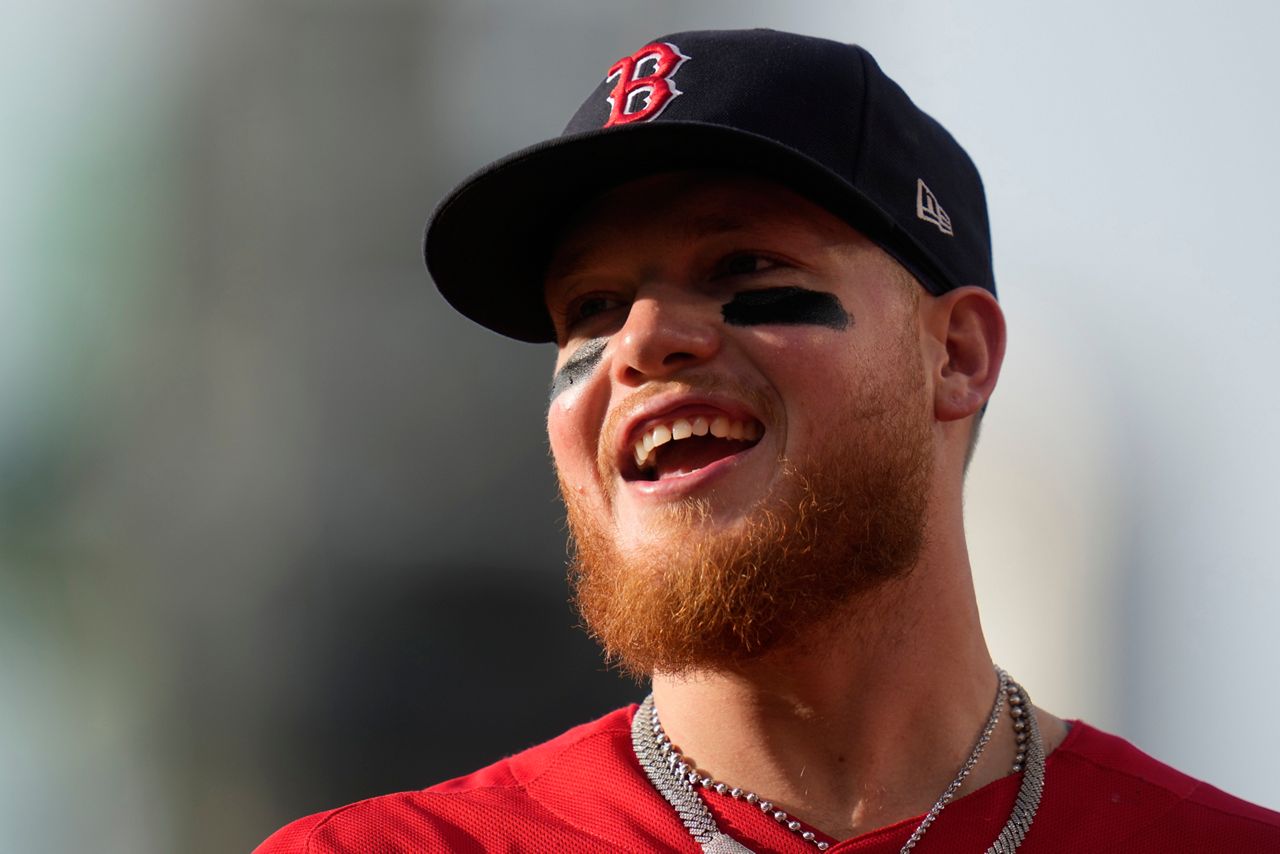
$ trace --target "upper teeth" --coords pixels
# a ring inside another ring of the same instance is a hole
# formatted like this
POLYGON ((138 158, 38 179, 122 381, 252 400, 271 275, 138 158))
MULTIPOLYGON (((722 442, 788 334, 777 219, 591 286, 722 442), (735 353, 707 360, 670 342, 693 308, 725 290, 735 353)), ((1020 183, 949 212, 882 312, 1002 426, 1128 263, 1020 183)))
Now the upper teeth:
POLYGON ((635 443, 634 450, 637 465, 643 467, 654 457, 653 449, 672 441, 710 434, 717 438, 748 441, 754 441, 762 435, 761 427, 754 421, 736 421, 722 415, 712 417, 698 416, 691 418, 679 418, 669 423, 656 424, 648 428, 635 443))

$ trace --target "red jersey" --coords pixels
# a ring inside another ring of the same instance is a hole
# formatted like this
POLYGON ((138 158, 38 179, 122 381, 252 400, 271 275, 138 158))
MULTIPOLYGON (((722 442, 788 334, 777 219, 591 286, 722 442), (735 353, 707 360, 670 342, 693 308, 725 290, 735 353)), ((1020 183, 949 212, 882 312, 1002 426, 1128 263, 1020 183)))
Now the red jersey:
MULTIPOLYGON (((466 776, 424 790, 386 795, 300 819, 275 832, 254 854, 390 854, 394 852, 700 852, 671 807, 651 785, 633 754, 630 734, 633 705, 466 776)), ((1045 793, 1020 854, 1123 852, 1133 854, 1280 852, 1280 814, 1242 801, 1156 761, 1123 740, 1076 721, 1062 744, 1047 757, 1045 793)), ((923 852, 984 852, 997 836, 1013 808, 1021 775, 1009 775, 949 804, 915 850, 923 852)), ((818 850, 746 802, 699 789, 721 830, 759 854, 812 854, 818 850)), ((829 854, 896 854, 920 822, 922 815, 841 842, 805 826, 830 844, 829 854)))

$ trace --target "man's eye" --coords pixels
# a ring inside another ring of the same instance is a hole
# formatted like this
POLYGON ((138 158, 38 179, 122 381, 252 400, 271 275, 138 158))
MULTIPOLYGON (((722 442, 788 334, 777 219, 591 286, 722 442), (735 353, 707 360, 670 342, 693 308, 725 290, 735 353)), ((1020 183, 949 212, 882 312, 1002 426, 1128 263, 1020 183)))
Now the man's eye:
POLYGON ((586 320, 592 317, 603 313, 622 305, 621 300, 603 295, 589 295, 574 302, 567 313, 568 322, 572 324, 586 320))
POLYGON ((717 267, 716 274, 720 276, 728 276, 747 275, 763 271, 778 266, 777 262, 767 256, 750 253, 740 253, 725 258, 717 267))

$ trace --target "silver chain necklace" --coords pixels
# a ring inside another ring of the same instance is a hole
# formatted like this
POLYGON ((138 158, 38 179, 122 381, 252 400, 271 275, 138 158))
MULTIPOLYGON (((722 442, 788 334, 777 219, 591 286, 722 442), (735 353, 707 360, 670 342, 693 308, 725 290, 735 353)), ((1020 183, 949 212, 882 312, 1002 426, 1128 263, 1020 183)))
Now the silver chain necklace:
MULTIPOLYGON (((750 803, 822 852, 830 846, 802 827, 801 823, 756 794, 703 775, 674 747, 662 728, 651 693, 639 707, 632 724, 633 751, 652 784, 674 808, 688 831, 707 854, 753 854, 750 850, 720 830, 695 787, 702 787, 750 803)), ((1044 786, 1045 755, 1039 730, 1027 693, 1002 670, 997 667, 998 687, 991 714, 971 753, 955 777, 899 852, 907 854, 914 848, 975 767, 998 722, 1001 709, 1007 700, 1014 723, 1017 751, 1012 771, 1024 774, 1011 815, 986 854, 1013 854, 1024 839, 1039 806, 1044 786)))

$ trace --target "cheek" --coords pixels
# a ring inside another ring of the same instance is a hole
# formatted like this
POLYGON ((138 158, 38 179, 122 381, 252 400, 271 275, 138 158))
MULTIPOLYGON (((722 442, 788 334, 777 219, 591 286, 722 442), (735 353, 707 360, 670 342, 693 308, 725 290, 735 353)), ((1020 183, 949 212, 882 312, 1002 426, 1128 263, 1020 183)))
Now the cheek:
POLYGON ((801 449, 796 442, 807 445, 834 431, 834 426, 844 422, 860 396, 866 389, 869 367, 866 359, 857 346, 857 332, 852 328, 844 332, 792 328, 784 330, 757 333, 752 358, 781 401, 788 433, 788 453, 799 453, 801 449))
POLYGON ((847 386, 856 354, 854 345, 853 331, 839 332, 810 328, 786 328, 755 333, 751 349, 751 359, 782 397, 799 395, 805 398, 840 392, 847 386))
POLYGON ((553 400, 548 410, 547 428, 550 447, 557 472, 565 486, 579 493, 584 490, 595 467, 596 445, 596 431, 592 429, 584 408, 578 400, 578 395, 571 392, 553 400))

